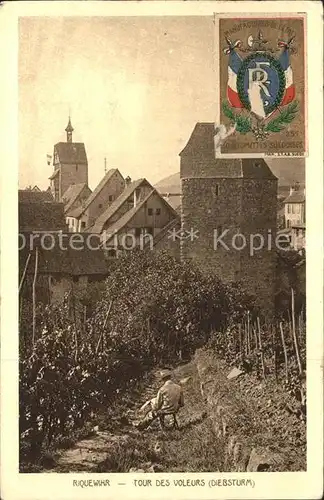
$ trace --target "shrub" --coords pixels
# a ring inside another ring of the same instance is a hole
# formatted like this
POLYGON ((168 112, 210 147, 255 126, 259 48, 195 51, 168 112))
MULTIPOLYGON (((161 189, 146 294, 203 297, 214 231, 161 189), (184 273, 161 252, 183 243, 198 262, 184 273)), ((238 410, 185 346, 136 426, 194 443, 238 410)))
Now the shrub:
POLYGON ((97 305, 91 301, 91 287, 78 298, 82 305, 88 305, 93 312, 86 320, 78 318, 67 300, 59 306, 37 305, 36 342, 31 346, 31 306, 25 302, 21 309, 21 319, 20 396, 20 431, 23 438, 29 442, 33 453, 37 453, 45 443, 47 447, 54 438, 71 433, 75 429, 83 425, 87 418, 102 405, 111 403, 119 392, 144 374, 146 370, 154 364, 168 363, 191 353, 206 342, 212 330, 223 330, 229 323, 242 317, 246 308, 252 308, 251 300, 239 285, 225 285, 216 278, 204 275, 191 264, 181 264, 166 253, 135 252, 120 259, 103 286, 96 286, 97 305))

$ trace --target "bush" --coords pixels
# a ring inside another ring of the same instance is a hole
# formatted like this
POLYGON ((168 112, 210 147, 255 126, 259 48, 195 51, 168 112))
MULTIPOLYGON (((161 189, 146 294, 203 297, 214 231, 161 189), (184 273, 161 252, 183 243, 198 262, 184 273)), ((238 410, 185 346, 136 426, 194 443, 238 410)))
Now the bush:
POLYGON ((118 393, 143 375, 151 365, 167 363, 189 355, 197 348, 206 342, 212 330, 223 330, 228 324, 241 318, 245 310, 252 307, 251 299, 239 285, 225 285, 213 277, 205 276, 191 264, 181 264, 166 253, 135 252, 120 259, 102 288, 96 285, 97 305, 91 301, 91 293, 83 291, 78 301, 94 310, 86 320, 77 318, 68 301, 59 306, 48 306, 38 305, 35 343, 31 346, 31 306, 25 302, 21 311, 20 403, 20 430, 23 440, 29 442, 33 453, 37 454, 44 444, 48 446, 57 437, 71 433, 75 429, 84 425, 85 421, 102 405, 111 403, 118 393))

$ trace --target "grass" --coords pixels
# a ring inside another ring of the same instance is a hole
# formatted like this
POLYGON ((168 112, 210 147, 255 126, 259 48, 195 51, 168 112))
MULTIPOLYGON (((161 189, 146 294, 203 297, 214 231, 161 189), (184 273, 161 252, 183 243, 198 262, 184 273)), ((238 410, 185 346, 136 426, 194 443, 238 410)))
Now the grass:
POLYGON ((156 427, 140 432, 134 432, 126 443, 116 443, 107 459, 98 467, 98 472, 127 472, 131 469, 142 469, 146 470, 152 465, 157 465, 162 472, 203 472, 220 470, 223 451, 223 446, 219 439, 215 437, 210 423, 204 410, 196 368, 191 364, 180 366, 175 372, 176 379, 180 380, 186 377, 191 377, 190 381, 184 386, 185 405, 179 415, 180 430, 167 430, 163 432, 156 427))

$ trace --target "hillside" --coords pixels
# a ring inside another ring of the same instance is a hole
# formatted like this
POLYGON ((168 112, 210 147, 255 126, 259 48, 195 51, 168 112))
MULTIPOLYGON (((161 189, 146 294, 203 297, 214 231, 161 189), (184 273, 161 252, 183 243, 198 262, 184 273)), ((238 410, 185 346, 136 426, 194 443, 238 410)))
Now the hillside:
MULTIPOLYGON (((287 158, 283 159, 267 159, 267 163, 273 172, 278 178, 278 186, 290 186, 297 182, 304 186, 305 180, 305 172, 304 159, 297 158, 287 158)), ((169 193, 174 193, 179 192, 180 186, 180 173, 175 173, 159 181, 155 186, 158 190, 169 193)))

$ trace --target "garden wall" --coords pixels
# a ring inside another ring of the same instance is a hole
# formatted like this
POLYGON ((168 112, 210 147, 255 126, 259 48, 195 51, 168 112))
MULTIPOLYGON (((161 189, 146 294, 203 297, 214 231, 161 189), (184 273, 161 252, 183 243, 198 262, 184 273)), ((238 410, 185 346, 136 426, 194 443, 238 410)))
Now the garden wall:
POLYGON ((223 471, 251 472, 262 471, 287 471, 306 470, 306 425, 297 415, 288 411, 286 407, 287 393, 271 381, 259 381, 254 374, 249 375, 234 367, 230 367, 211 350, 199 349, 195 355, 195 361, 200 380, 201 393, 207 405, 209 418, 215 433, 215 445, 222 448, 221 452, 223 456, 223 471))

